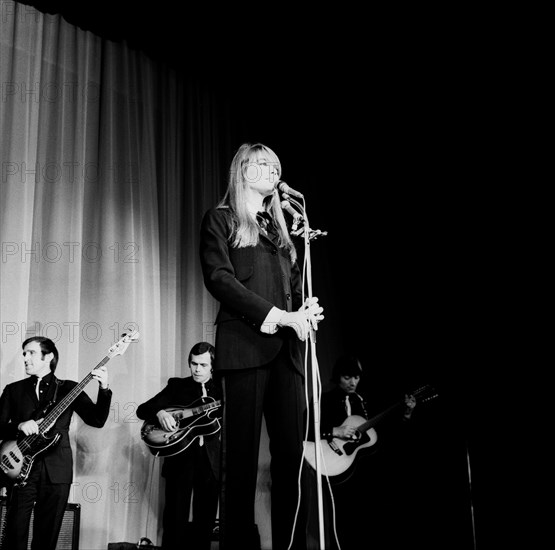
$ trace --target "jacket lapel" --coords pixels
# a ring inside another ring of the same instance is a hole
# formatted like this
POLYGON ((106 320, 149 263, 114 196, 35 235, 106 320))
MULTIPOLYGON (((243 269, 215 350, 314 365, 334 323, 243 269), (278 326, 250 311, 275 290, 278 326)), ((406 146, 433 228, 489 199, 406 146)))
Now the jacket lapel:
POLYGON ((275 230, 271 229, 265 230, 259 227, 259 230, 260 236, 265 238, 266 239, 275 246, 277 247, 278 245, 278 236, 275 230))

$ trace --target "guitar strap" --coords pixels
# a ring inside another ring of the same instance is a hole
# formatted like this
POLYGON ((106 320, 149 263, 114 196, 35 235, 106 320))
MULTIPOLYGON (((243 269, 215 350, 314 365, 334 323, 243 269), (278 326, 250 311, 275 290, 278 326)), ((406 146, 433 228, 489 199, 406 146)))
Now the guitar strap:
MULTIPOLYGON (((369 418, 368 415, 365 405, 365 402, 362 396, 356 392, 352 392, 351 396, 356 396, 356 397, 359 402, 361 411, 361 416, 362 416, 367 419, 369 418)), ((357 408, 357 404, 354 403, 350 403, 349 400, 349 395, 347 395, 346 400, 346 405, 349 404, 349 409, 348 416, 352 415, 351 410, 351 405, 355 404, 355 409, 357 408)), ((355 411, 355 414, 360 414, 358 411, 355 411)))
POLYGON ((37 408, 34 414, 34 419, 37 420, 42 417, 46 415, 49 409, 51 409, 55 405, 58 391, 59 387, 64 384, 64 380, 60 380, 54 377, 53 376, 55 384, 54 394, 52 398, 47 405, 41 408, 37 408))
POLYGON ((51 403, 55 405, 56 401, 58 390, 61 385, 63 385, 64 381, 56 378, 55 381, 56 384, 55 389, 54 395, 51 403))

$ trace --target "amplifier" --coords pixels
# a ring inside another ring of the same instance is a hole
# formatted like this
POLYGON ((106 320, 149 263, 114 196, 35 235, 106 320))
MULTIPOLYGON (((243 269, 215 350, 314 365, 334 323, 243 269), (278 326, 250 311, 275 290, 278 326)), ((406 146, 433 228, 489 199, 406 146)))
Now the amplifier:
MULTIPOLYGON (((81 509, 80 504, 68 503, 65 510, 62 525, 57 544, 56 550, 79 550, 80 515, 81 509)), ((4 547, 6 508, 6 497, 0 497, 0 549, 5 550, 10 550, 4 547)), ((34 511, 31 516, 28 545, 27 543, 27 550, 31 549, 32 536, 34 516, 34 511)))

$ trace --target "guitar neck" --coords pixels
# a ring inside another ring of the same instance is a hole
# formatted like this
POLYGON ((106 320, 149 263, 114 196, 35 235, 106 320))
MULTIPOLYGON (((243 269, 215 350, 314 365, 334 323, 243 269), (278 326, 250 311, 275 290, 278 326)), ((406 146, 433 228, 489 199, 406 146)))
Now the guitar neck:
POLYGON ((357 430, 363 432, 368 430, 378 424, 381 420, 394 411, 399 408, 405 402, 403 401, 396 403, 357 427, 357 430))
POLYGON ((218 401, 214 401, 210 403, 204 404, 197 407, 193 408, 190 409, 193 414, 198 414, 210 409, 220 406, 221 402, 219 399, 218 401))
MULTIPOLYGON (((357 427, 357 430, 364 432, 378 424, 383 418, 395 410, 405 406, 405 400, 401 400, 357 427)), ((425 402, 438 396, 433 387, 427 385, 422 387, 421 387, 412 392, 412 396, 420 402, 425 402)))
MULTIPOLYGON (((44 418, 39 427, 39 433, 43 434, 48 431, 61 415, 71 404, 83 390, 88 383, 93 379, 91 371, 88 375, 67 394, 44 418)), ((105 356, 96 366, 94 370, 106 364, 110 360, 111 356, 105 356)))

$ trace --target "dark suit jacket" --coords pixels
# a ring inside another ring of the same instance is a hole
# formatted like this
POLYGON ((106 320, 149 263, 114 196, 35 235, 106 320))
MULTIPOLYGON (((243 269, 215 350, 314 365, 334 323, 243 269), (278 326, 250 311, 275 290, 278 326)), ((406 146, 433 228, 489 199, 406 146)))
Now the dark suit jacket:
MULTIPOLYGON (((45 451, 37 455, 37 459, 43 458, 49 477, 53 483, 71 483, 73 478, 73 459, 69 436, 70 421, 75 411, 88 425, 99 428, 104 426, 109 414, 112 394, 111 389, 103 390, 99 389, 96 405, 85 392, 81 391, 59 417, 47 435, 52 435, 58 431, 61 435, 60 440, 45 451)), ((40 403, 36 396, 32 376, 7 385, 0 398, 0 440, 16 440, 21 433, 17 428, 19 423, 32 419, 38 420, 45 415, 39 413, 53 398, 57 388, 56 404, 60 402, 78 383, 71 380, 59 380, 51 373, 44 378, 50 383, 40 403)))
MULTIPOLYGON (((182 407, 191 408, 192 404, 202 397, 202 386, 191 377, 184 378, 170 378, 166 387, 160 392, 149 400, 138 406, 136 414, 141 420, 156 421, 156 415, 160 410, 172 407, 182 407)), ((219 476, 220 431, 203 437, 212 470, 218 479, 219 476)), ((189 449, 185 449, 182 453, 169 457, 164 458, 162 473, 164 477, 171 476, 172 470, 181 467, 182 461, 189 449)), ((222 400, 222 394, 221 389, 212 378, 206 385, 207 395, 216 400, 222 400)), ((210 419, 221 419, 223 406, 210 412, 210 419)))
POLYGON ((261 231, 258 245, 242 248, 232 248, 228 241, 232 231, 232 214, 228 208, 212 208, 205 213, 201 227, 200 257, 205 285, 208 290, 221 304, 216 320, 218 326, 216 338, 216 369, 237 369, 258 367, 272 361, 284 345, 288 346, 291 358, 296 369, 303 374, 302 345, 291 328, 280 328, 276 334, 268 335, 261 332, 260 327, 273 306, 288 311, 296 311, 302 306, 302 289, 300 272, 297 264, 291 261, 288 251, 279 247, 261 231))

